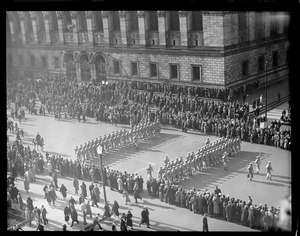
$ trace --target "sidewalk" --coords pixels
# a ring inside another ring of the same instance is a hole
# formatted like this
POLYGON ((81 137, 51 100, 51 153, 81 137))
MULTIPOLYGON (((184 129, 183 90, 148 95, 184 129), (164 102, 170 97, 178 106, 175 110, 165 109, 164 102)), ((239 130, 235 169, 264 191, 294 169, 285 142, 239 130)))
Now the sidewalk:
MULTIPOLYGON (((143 200, 138 200, 139 204, 135 204, 132 194, 130 195, 131 203, 126 206, 121 194, 116 191, 112 191, 106 186, 106 193, 110 208, 115 199, 119 203, 120 207, 119 211, 121 216, 124 211, 125 215, 129 209, 133 215, 133 225, 134 231, 202 231, 202 220, 203 216, 198 214, 194 214, 187 209, 178 207, 161 202, 159 199, 151 199, 145 191, 142 195, 143 200), (144 205, 147 205, 150 213, 150 228, 147 228, 146 225, 138 226, 141 218, 140 215, 144 205)), ((86 220, 88 224, 83 226, 83 219, 79 204, 75 205, 78 215, 79 224, 74 224, 73 229, 64 220, 63 208, 68 204, 69 197, 72 196, 78 202, 79 195, 75 195, 71 178, 59 176, 58 185, 59 187, 63 182, 68 191, 66 200, 63 200, 59 191, 55 191, 58 197, 56 201, 56 207, 49 206, 45 199, 42 189, 44 185, 50 183, 50 177, 45 174, 41 175, 36 175, 36 183, 30 183, 29 194, 25 194, 23 182, 18 178, 15 184, 21 193, 24 203, 29 195, 33 199, 33 206, 41 207, 43 204, 48 212, 47 217, 50 223, 45 226, 45 231, 62 231, 62 224, 67 224, 67 231, 79 231, 91 224, 93 219, 87 216, 86 220)), ((241 226, 241 225, 220 220, 209 218, 208 221, 210 231, 257 231, 247 227, 241 226)), ((111 231, 111 226, 114 219, 118 231, 120 231, 120 219, 112 217, 104 220, 100 223, 104 230, 111 231)), ((98 208, 96 207, 91 207, 94 218, 98 212, 102 216, 104 211, 103 189, 101 185, 100 192, 101 201, 98 208)), ((35 219, 33 220, 30 228, 27 224, 21 228, 26 231, 35 231, 37 227, 35 219)), ((91 182, 87 181, 84 181, 88 188, 91 182)), ((80 179, 79 184, 83 183, 80 179)))
MULTIPOLYGON (((284 80, 284 81, 277 82, 267 87, 267 100, 268 104, 278 100, 278 96, 277 95, 279 91, 280 93, 282 98, 286 96, 290 95, 289 82, 288 80, 284 80)), ((263 97, 263 104, 265 107, 265 98, 266 100, 265 93, 265 89, 266 88, 262 87, 261 88, 250 94, 246 98, 245 102, 249 102, 248 103, 250 106, 250 112, 253 112, 252 105, 253 100, 259 98, 261 94, 263 97)), ((243 95, 241 95, 235 100, 238 100, 241 104, 243 101, 243 95)))

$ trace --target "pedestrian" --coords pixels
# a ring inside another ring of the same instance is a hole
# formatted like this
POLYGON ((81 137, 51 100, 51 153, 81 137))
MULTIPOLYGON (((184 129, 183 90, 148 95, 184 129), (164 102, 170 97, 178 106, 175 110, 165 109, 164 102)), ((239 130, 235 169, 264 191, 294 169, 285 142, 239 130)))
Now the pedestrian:
POLYGON ((117 201, 114 201, 114 203, 112 207, 112 216, 113 214, 115 218, 117 216, 119 219, 119 205, 117 201))
POLYGON ((135 203, 138 203, 137 199, 141 199, 142 201, 142 196, 141 198, 137 183, 136 181, 134 188, 134 195, 135 203))
POLYGON ((22 197, 19 191, 17 196, 19 207, 22 211, 23 209, 23 205, 24 205, 22 197))
POLYGON ((64 201, 67 196, 67 192, 66 194, 67 190, 67 188, 63 185, 65 184, 61 184, 60 191, 63 197, 63 199, 64 201))
POLYGON ((33 204, 33 200, 29 197, 31 196, 28 197, 26 203, 27 201, 27 207, 29 210, 31 214, 34 209, 33 204))
POLYGON ((127 227, 126 223, 127 221, 125 213, 123 213, 121 217, 120 227, 120 231, 127 231, 127 227))
POLYGON ((271 161, 268 161, 268 164, 266 166, 266 174, 267 172, 266 178, 272 180, 271 177, 272 177, 271 174, 273 173, 271 173, 273 170, 271 165, 271 161))
POLYGON ((87 191, 86 187, 85 182, 82 182, 82 185, 80 186, 81 188, 81 195, 82 193, 84 200, 87 196, 87 191))
POLYGON ((51 205, 51 199, 52 201, 49 190, 47 188, 45 191, 45 197, 49 205, 50 207, 51 205))
POLYGON ((133 216, 131 212, 129 210, 126 216, 127 222, 126 221, 127 226, 130 226, 133 231, 133 225, 132 218, 133 216))
POLYGON ((37 209, 37 206, 35 206, 34 211, 35 218, 37 223, 40 224, 42 222, 41 215, 41 211, 38 207, 37 209))
POLYGON ((123 191, 123 198, 125 198, 125 205, 128 205, 126 204, 131 202, 129 196, 128 192, 127 192, 125 188, 123 191))
POLYGON ((56 189, 60 188, 58 186, 58 179, 57 174, 55 170, 56 169, 53 169, 52 176, 52 180, 55 185, 55 189, 56 189))
POLYGON ((148 229, 149 227, 150 229, 149 218, 149 212, 147 207, 145 205, 144 208, 141 213, 141 219, 142 217, 140 224, 139 222, 139 226, 142 226, 140 225, 146 223, 148 229))
POLYGON ((44 231, 44 226, 39 223, 38 224, 36 231, 44 231))
POLYGON ((69 206, 65 206, 64 211, 64 218, 67 223, 68 224, 69 224, 70 214, 70 210, 69 206))
POLYGON ((83 216, 83 225, 86 225, 87 224, 86 219, 86 203, 84 202, 82 202, 81 205, 80 205, 83 216))
POLYGON ((44 225, 47 225, 48 224, 48 220, 46 216, 48 212, 47 211, 44 206, 43 204, 41 207, 41 210, 42 218, 44 225))
POLYGON ((117 231, 115 223, 115 219, 112 224, 112 231, 117 231))
MULTIPOLYGON (((69 206, 77 204, 74 198, 71 196, 69 202, 69 206)), ((80 202, 79 204, 81 204, 80 202)))
POLYGON ((32 218, 32 214, 30 210, 28 209, 28 205, 25 209, 25 216, 27 221, 28 219, 29 227, 31 227, 32 218))
POLYGON ((67 226, 64 224, 62 228, 62 231, 67 231, 67 226))
POLYGON ((92 214, 90 202, 91 201, 87 200, 86 205, 86 215, 90 215, 90 218, 92 218, 92 214))
POLYGON ((203 219, 203 229, 202 227, 203 231, 204 232, 209 232, 208 227, 207 213, 205 213, 203 219))
POLYGON ((97 225, 101 231, 102 230, 103 230, 102 226, 100 224, 100 214, 98 213, 94 219, 93 222, 92 228, 94 231, 95 226, 97 225))
POLYGON ((75 189, 75 194, 78 194, 79 187, 79 183, 77 178, 75 177, 73 180, 73 186, 75 189))
POLYGON ((50 187, 50 189, 49 194, 52 201, 53 206, 55 207, 55 203, 57 196, 55 191, 53 187, 50 187))
POLYGON ((29 184, 29 182, 27 178, 26 177, 23 181, 24 185, 24 188, 27 194, 28 194, 28 190, 30 189, 29 184))
POLYGON ((91 199, 92 199, 92 192, 94 188, 94 184, 92 182, 89 186, 89 190, 91 199))
POLYGON ((79 223, 78 218, 78 214, 76 210, 74 205, 73 205, 71 206, 70 207, 70 213, 72 221, 71 226, 72 228, 74 224, 76 222, 78 225, 79 223))
POLYGON ((150 163, 147 169, 148 178, 151 178, 152 180, 152 172, 154 172, 153 167, 151 165, 150 163))

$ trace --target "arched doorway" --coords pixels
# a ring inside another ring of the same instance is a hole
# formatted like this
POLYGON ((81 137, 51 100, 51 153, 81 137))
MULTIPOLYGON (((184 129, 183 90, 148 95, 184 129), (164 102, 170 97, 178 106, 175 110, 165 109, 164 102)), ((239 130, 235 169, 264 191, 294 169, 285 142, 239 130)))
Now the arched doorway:
POLYGON ((65 56, 66 70, 66 74, 67 78, 69 78, 75 80, 76 78, 76 68, 74 59, 74 55, 70 52, 67 52, 65 56))
POLYGON ((103 82, 101 81, 105 81, 107 80, 106 65, 105 58, 101 55, 99 54, 95 56, 95 62, 96 78, 96 82, 99 84, 103 82))
POLYGON ((81 80, 84 81, 90 81, 91 79, 91 71, 89 65, 88 55, 84 54, 81 54, 80 59, 81 75, 81 80))

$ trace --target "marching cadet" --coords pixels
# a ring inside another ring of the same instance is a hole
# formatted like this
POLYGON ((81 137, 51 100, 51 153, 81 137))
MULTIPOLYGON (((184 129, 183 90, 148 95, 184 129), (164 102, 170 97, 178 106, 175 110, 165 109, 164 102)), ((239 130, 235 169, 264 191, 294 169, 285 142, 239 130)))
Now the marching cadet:
POLYGON ((158 179, 162 179, 163 171, 163 169, 161 165, 158 171, 157 177, 158 179))
POLYGON ((247 173, 248 180, 249 178, 251 182, 252 181, 253 175, 253 168, 252 163, 250 163, 247 169, 248 171, 248 175, 247 173))
POLYGON ((261 161, 260 162, 260 157, 261 153, 259 153, 259 154, 256 158, 255 162, 256 166, 256 173, 259 174, 261 161))
POLYGON ((169 163, 169 159, 167 155, 164 160, 165 165, 167 165, 169 163))
POLYGON ((224 152, 223 157, 222 156, 224 170, 227 171, 227 167, 228 157, 228 153, 226 152, 224 152))
POLYGON ((268 161, 268 164, 266 166, 266 174, 267 172, 266 178, 272 180, 271 178, 271 176, 272 178, 271 173, 273 170, 271 166, 271 161, 268 161))

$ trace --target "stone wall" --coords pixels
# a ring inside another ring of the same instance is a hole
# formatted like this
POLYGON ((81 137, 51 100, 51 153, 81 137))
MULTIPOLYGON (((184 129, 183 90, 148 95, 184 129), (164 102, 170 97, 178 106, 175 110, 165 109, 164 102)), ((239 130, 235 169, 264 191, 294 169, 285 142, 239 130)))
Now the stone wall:
POLYGON ((252 76, 254 80, 255 78, 265 72, 258 72, 258 57, 264 55, 266 60, 268 61, 267 66, 267 71, 274 69, 274 70, 277 68, 272 68, 272 57, 273 51, 278 51, 278 67, 284 66, 286 63, 286 55, 287 49, 289 46, 288 40, 283 42, 267 46, 261 47, 251 50, 240 52, 236 54, 230 55, 225 57, 225 77, 226 85, 243 80, 246 80, 252 76), (249 72, 248 76, 244 77, 242 75, 242 64, 244 60, 249 60, 249 72))

